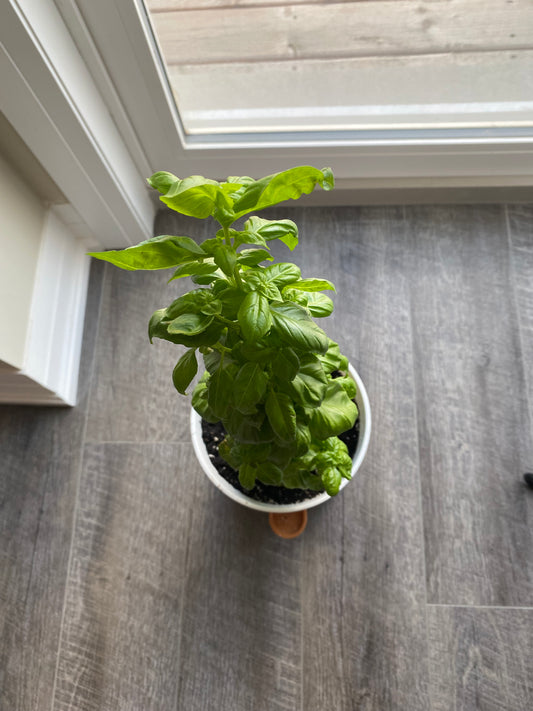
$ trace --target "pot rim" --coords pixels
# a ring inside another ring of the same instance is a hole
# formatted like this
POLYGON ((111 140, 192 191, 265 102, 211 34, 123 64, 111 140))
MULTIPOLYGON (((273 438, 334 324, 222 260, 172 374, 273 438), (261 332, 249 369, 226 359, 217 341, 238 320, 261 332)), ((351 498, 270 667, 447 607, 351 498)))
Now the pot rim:
MULTIPOLYGON (((279 504, 256 501, 238 490, 222 477, 210 460, 202 437, 201 416, 191 407, 190 425, 193 447, 197 458, 204 472, 214 485, 227 496, 237 502, 249 508, 265 512, 283 513, 300 511, 314 507, 327 501, 332 498, 325 491, 310 499, 291 504, 279 504)), ((342 479, 340 490, 349 484, 360 467, 368 449, 371 431, 371 411, 368 395, 364 385, 359 375, 353 366, 349 364, 349 372, 356 384, 357 390, 355 399, 359 412, 359 437, 357 447, 352 460, 352 479, 342 479)))

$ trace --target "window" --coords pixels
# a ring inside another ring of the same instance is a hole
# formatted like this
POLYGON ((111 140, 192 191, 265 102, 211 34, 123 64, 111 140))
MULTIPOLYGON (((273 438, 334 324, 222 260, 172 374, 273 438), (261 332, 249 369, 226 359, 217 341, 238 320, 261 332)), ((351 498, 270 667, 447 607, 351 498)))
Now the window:
POLYGON ((532 53, 533 5, 523 1, 503 3, 499 0, 441 0, 430 2, 387 0, 328 2, 285 0, 228 2, 224 0, 145 0, 188 142, 246 134, 241 140, 284 134, 295 138, 352 139, 390 138, 531 136, 533 125, 533 90, 532 53))
MULTIPOLYGON (((300 163, 333 167, 339 189, 331 194, 341 200, 355 189, 533 186, 532 73, 530 69, 533 8, 528 0, 503 2, 475 0, 369 0, 352 3, 294 0, 292 7, 280 0, 180 0, 181 28, 174 41, 194 54, 196 64, 183 65, 161 57, 158 46, 165 47, 165 35, 157 41, 143 0, 8 0, 2 7, 2 76, 5 114, 88 224, 91 219, 99 236, 119 231, 133 242, 149 231, 152 209, 142 181, 155 170, 166 169, 181 175, 202 174, 221 179, 228 175, 265 175, 300 163), (323 26, 332 14, 321 58, 314 57, 314 34, 301 39, 301 63, 288 59, 258 66, 245 87, 238 37, 245 37, 254 50, 259 41, 275 43, 277 29, 285 52, 293 39, 288 29, 302 26, 301 15, 315 12, 319 13, 314 25, 323 26), (193 29, 210 12, 222 14, 264 12, 266 4, 270 19, 264 30, 219 37, 225 55, 209 65, 211 89, 198 78, 208 67, 196 61, 202 50, 193 29), (354 20, 352 30, 359 32, 359 45, 384 43, 380 56, 347 56, 341 39, 343 19, 351 4, 368 20, 354 20), (418 46, 404 62, 405 49, 389 49, 397 42, 398 24, 408 29, 418 46), (279 78, 274 69, 301 77, 293 87, 279 78), (370 32, 376 9, 380 8, 378 41, 370 32), (229 65, 242 72, 232 79, 226 71, 229 65), (334 67, 336 73, 334 82, 325 69, 334 67), (175 74, 181 74, 182 83, 172 85, 175 74), (423 47, 431 39, 433 55, 423 47), (284 25, 285 14, 293 13, 284 25)), ((161 11, 154 14, 156 27, 168 11, 167 0, 146 0, 161 11)))

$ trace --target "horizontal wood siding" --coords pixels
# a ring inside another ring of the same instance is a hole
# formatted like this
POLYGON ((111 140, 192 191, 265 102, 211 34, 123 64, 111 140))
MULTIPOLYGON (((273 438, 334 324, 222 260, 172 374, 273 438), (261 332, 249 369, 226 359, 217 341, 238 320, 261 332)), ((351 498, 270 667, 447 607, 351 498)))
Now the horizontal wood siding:
POLYGON ((261 6, 214 8, 208 12, 201 10, 158 12, 152 18, 167 64, 266 61, 323 58, 398 56, 441 53, 528 49, 532 47, 533 4, 527 0, 519 0, 511 4, 494 3, 490 5, 480 0, 440 3, 416 3, 409 0, 383 0, 378 7, 376 2, 294 5, 265 7, 261 6))
MULTIPOLYGON (((288 6, 300 4, 321 4, 325 5, 345 3, 362 2, 380 2, 383 0, 292 0, 288 2, 285 0, 145 0, 145 4, 151 12, 175 11, 188 10, 200 10, 223 9, 221 8, 231 9, 244 7, 257 6, 267 7, 272 6, 288 6)), ((450 0, 432 0, 438 2, 447 2, 450 0)))

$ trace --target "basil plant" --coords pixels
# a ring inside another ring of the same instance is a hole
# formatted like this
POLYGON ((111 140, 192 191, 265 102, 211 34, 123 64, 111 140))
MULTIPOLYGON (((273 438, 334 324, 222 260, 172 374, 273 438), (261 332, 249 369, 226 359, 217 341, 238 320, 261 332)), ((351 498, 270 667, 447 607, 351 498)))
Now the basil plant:
POLYGON ((220 227, 214 236, 198 244, 188 236, 159 236, 126 249, 91 254, 126 270, 175 269, 170 281, 189 276, 196 287, 155 312, 149 322, 149 339, 160 338, 187 348, 173 370, 173 384, 183 395, 197 374, 200 355, 206 369, 192 393, 192 406, 209 423, 222 422, 227 434, 218 452, 237 471, 243 488, 252 489, 256 480, 272 485, 338 493, 342 477, 350 479, 352 462, 344 443, 336 436, 352 428, 357 417, 354 382, 347 374, 348 361, 313 318, 325 318, 333 311, 333 302, 324 292, 335 288, 327 279, 302 276, 299 267, 289 262, 273 262, 268 243, 279 239, 292 251, 298 243, 298 228, 291 219, 267 220, 251 214, 241 226, 234 225, 239 218, 311 192, 318 185, 329 191, 334 185, 332 170, 302 166, 257 180, 247 177, 230 177, 223 183, 197 176, 180 179, 168 172, 156 172, 147 182, 160 193, 162 202, 179 213, 201 219, 213 217, 220 227))

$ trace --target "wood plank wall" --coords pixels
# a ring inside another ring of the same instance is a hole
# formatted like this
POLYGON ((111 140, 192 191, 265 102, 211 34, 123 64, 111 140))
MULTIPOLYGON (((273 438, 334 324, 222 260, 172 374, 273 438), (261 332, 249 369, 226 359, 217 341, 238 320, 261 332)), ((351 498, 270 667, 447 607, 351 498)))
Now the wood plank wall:
POLYGON ((412 0, 376 0, 368 2, 283 2, 275 0, 264 3, 248 0, 231 3, 226 0, 190 0, 183 2, 164 0, 147 0, 155 28, 168 66, 228 62, 249 62, 396 56, 410 56, 424 54, 478 52, 485 53, 532 48, 533 4, 527 0, 516 0, 512 3, 477 0, 437 0, 423 2, 412 0))

